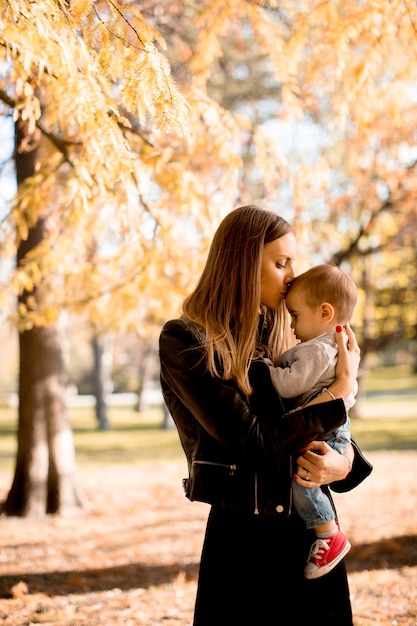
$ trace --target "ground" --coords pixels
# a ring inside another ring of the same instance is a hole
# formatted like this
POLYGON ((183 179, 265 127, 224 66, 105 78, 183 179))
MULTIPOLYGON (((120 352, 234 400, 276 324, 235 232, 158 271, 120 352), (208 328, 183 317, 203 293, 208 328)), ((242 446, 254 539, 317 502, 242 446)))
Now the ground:
MULTIPOLYGON (((44 520, 30 520, 18 518, 0 518, 0 621, 3 626, 42 624, 57 626, 190 626, 191 622, 200 552, 208 509, 206 504, 188 502, 183 496, 181 482, 185 467, 183 462, 162 462, 84 468, 78 472, 78 478, 91 508, 85 515, 69 518, 50 517, 44 520)), ((346 558, 351 592, 355 626, 417 626, 417 453, 410 452, 375 452, 366 455, 374 465, 374 473, 352 493, 334 495, 341 524, 352 544, 352 549, 346 558)), ((8 474, 0 473, 0 498, 4 498, 12 477, 8 474)))

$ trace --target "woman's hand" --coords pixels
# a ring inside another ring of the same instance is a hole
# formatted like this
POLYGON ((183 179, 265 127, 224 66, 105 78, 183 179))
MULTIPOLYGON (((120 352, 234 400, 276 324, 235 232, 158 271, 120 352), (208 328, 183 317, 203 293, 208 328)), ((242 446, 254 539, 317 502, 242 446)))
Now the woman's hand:
POLYGON ((340 326, 336 327, 335 337, 338 344, 338 358, 336 366, 336 377, 334 382, 328 388, 333 397, 347 399, 349 395, 353 392, 358 373, 360 361, 360 350, 354 333, 348 323, 344 329, 340 326))
POLYGON ((313 487, 342 480, 349 474, 354 456, 354 452, 351 444, 342 455, 336 451, 323 441, 314 441, 309 444, 308 449, 304 450, 296 460, 297 464, 297 472, 294 476, 297 483, 305 487, 313 487))
POLYGON ((336 380, 344 377, 351 381, 352 388, 357 377, 360 361, 360 349, 357 342, 356 337, 349 324, 347 324, 344 330, 342 326, 337 326, 335 335, 338 346, 338 359, 336 367, 336 380))

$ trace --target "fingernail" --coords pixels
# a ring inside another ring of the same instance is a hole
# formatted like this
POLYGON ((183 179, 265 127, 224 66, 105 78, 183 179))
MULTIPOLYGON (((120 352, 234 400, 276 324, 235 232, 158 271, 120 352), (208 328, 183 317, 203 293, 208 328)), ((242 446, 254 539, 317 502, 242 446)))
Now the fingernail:
POLYGON ((342 332, 343 328, 341 325, 337 325, 336 328, 336 332, 342 332))

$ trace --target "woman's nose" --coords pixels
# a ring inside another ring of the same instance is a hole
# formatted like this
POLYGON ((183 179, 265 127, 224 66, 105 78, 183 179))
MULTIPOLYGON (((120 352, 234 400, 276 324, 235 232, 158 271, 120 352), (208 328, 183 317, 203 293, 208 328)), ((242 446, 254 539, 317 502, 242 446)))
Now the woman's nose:
POLYGON ((288 287, 293 280, 294 280, 295 274, 294 270, 292 268, 288 268, 288 270, 285 281, 287 285, 288 287))

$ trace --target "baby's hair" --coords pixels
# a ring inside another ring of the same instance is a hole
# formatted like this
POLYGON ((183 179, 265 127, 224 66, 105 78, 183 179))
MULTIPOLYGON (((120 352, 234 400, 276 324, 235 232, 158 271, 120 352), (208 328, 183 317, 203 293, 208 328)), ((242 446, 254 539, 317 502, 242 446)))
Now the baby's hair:
POLYGON ((357 288, 352 278, 336 266, 328 264, 323 264, 315 266, 294 278, 290 285, 289 292, 300 289, 304 292, 306 303, 309 307, 314 308, 320 306, 323 302, 327 302, 333 306, 337 312, 340 323, 346 323, 350 321, 355 306, 357 301, 357 288))

